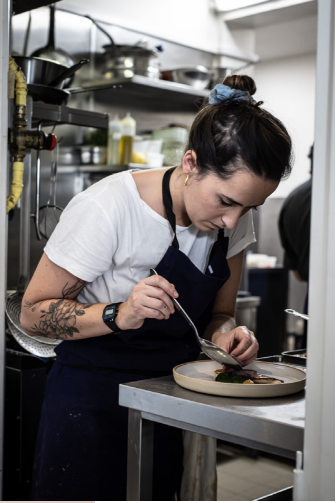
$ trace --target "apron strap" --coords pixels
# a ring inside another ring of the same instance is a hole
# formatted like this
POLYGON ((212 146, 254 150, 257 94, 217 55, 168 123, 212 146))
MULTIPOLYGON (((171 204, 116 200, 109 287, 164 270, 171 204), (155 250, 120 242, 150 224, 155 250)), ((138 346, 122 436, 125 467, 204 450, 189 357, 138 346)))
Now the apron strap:
POLYGON ((176 235, 176 218, 172 208, 172 199, 169 186, 170 179, 172 174, 176 167, 172 167, 165 172, 163 178, 162 185, 162 189, 163 201, 167 216, 168 220, 173 231, 174 235, 172 246, 179 249, 179 244, 176 235))
MULTIPOLYGON (((163 201, 167 216, 169 222, 174 234, 174 237, 172 242, 172 246, 179 249, 179 245, 176 234, 176 218, 173 209, 172 199, 169 186, 170 179, 173 172, 176 168, 176 166, 167 170, 164 174, 162 184, 162 189, 163 201)), ((224 229, 220 229, 218 232, 217 239, 212 248, 209 260, 209 264, 219 244, 224 238, 224 229)))
POLYGON ((217 240, 214 243, 212 247, 208 263, 208 267, 215 253, 215 252, 220 244, 224 239, 224 229, 219 229, 217 236, 217 240))

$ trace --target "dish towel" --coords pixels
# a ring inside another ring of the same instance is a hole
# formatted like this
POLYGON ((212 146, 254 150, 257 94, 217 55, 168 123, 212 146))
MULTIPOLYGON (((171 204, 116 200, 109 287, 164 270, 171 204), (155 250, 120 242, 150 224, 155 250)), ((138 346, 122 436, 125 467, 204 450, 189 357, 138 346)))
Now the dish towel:
POLYGON ((188 431, 183 431, 183 438, 184 452, 183 463, 184 469, 182 479, 180 497, 181 501, 217 501, 217 480, 216 459, 217 439, 211 437, 188 431))

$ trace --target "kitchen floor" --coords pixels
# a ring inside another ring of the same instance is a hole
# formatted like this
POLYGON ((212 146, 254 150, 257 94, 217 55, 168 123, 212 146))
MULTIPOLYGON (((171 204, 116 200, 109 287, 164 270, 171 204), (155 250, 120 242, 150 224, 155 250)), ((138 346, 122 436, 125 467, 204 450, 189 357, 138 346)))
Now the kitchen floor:
POLYGON ((217 501, 251 501, 267 495, 268 494, 293 485, 293 470, 295 466, 295 461, 244 448, 223 442, 218 442, 217 457, 217 468, 218 484, 217 501))

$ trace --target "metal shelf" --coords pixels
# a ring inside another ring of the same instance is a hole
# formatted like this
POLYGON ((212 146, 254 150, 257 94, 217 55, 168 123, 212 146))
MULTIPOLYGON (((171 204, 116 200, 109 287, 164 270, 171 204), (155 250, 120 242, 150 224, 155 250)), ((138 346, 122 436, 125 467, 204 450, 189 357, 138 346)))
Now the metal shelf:
POLYGON ((109 115, 85 110, 77 109, 65 106, 46 104, 42 102, 33 102, 33 119, 32 117, 33 126, 35 126, 42 120, 43 125, 66 124, 104 129, 108 128, 109 115))
POLYGON ((86 92, 93 92, 96 100, 104 103, 108 102, 117 105, 126 105, 131 108, 144 108, 154 110, 185 111, 195 112, 201 105, 205 97, 209 94, 210 90, 202 90, 183 84, 156 79, 151 79, 144 76, 136 75, 130 78, 101 79, 94 81, 83 82, 81 88, 70 89, 72 94, 76 94, 86 92))
MULTIPOLYGON (((51 3, 45 0, 13 0, 13 15, 19 14, 28 11, 45 6, 51 5, 49 4, 51 3)), ((59 0, 54 0, 54 2, 57 2, 61 0, 59 0)))

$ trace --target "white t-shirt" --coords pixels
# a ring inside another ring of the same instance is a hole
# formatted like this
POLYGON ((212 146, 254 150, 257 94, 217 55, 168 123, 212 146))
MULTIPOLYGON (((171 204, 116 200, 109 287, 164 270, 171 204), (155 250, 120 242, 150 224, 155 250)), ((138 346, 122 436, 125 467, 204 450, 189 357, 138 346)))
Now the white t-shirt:
MULTIPOLYGON (((63 212, 59 223, 50 238, 44 250, 50 260, 80 279, 88 282, 78 297, 79 302, 96 303, 113 303, 126 301, 135 285, 149 274, 150 268, 156 267, 171 244, 173 237, 173 233, 168 221, 152 209, 141 199, 134 180, 129 170, 106 177, 73 198, 63 212)), ((181 251, 187 255, 194 265, 204 272, 212 245, 217 237, 217 231, 209 232, 200 231, 192 223, 189 227, 175 226, 181 251)), ((227 258, 234 256, 255 240, 251 210, 240 218, 234 230, 226 230, 225 235, 229 237, 229 246, 227 258)))

